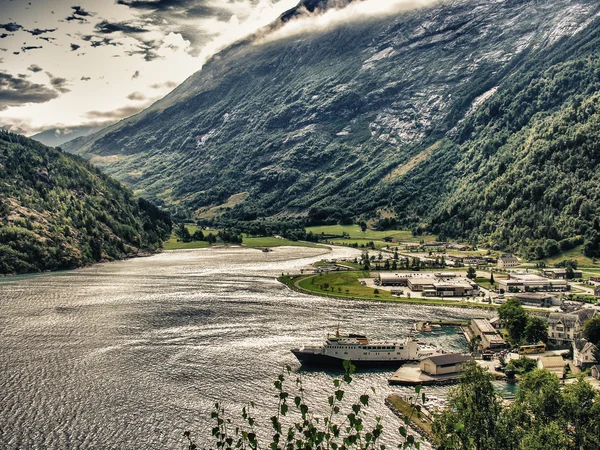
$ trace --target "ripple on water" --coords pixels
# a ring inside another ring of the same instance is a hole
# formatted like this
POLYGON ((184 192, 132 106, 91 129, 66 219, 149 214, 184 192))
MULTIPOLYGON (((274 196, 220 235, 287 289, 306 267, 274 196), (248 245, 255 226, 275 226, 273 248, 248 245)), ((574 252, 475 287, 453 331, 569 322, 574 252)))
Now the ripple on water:
MULTIPOLYGON (((0 280, 0 373, 2 384, 0 448, 85 449, 181 448, 183 429, 193 429, 203 439, 210 436, 212 403, 222 400, 229 411, 238 411, 245 402, 256 401, 257 413, 269 418, 274 404, 272 382, 286 364, 302 377, 304 386, 318 411, 325 412, 334 374, 302 370, 288 349, 304 344, 316 344, 340 323, 344 329, 367 334, 374 340, 404 339, 414 320, 457 319, 485 314, 480 311, 330 300, 294 293, 274 280, 283 272, 293 272, 322 258, 322 251, 308 248, 279 248, 272 252, 230 248, 162 253, 154 257, 99 265, 81 270, 0 280)), ((390 372, 367 371, 356 376, 348 394, 358 396, 372 386, 378 390, 371 407, 392 429, 396 429, 397 421, 382 403, 387 393, 409 391, 386 385, 390 372)), ((452 351, 465 347, 462 338, 453 332, 435 332, 426 338, 452 351)), ((355 257, 356 250, 335 248, 330 257, 355 257)), ((429 393, 443 397, 447 390, 433 387, 429 393)))

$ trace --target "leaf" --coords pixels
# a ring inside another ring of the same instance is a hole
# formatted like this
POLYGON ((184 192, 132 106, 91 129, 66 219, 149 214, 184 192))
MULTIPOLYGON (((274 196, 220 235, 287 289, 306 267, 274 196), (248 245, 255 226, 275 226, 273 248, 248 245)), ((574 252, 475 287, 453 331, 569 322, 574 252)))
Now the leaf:
POLYGON ((366 395, 361 395, 359 400, 364 406, 368 406, 369 402, 369 396, 365 394, 366 395))

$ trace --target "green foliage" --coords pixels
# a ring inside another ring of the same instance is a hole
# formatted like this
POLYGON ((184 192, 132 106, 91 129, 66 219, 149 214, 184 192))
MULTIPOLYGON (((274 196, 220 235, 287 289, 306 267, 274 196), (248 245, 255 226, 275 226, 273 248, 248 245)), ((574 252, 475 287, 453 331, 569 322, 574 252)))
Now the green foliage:
POLYGON ((522 375, 530 372, 537 368, 537 361, 533 359, 525 357, 521 357, 520 359, 515 360, 511 360, 506 366, 506 372, 515 375, 522 375))
POLYGON ((543 319, 539 317, 529 317, 527 324, 524 331, 524 335, 527 343, 532 344, 536 344, 540 342, 544 342, 544 343, 548 341, 548 323, 543 319))
POLYGON ((597 315, 585 323, 583 329, 583 335, 587 340, 596 345, 600 343, 600 316, 597 315))
MULTIPOLYGON (((294 391, 290 391, 288 386, 291 368, 287 367, 274 383, 276 406, 275 413, 269 420, 272 436, 263 442, 257 429, 259 425, 264 425, 252 413, 255 404, 251 403, 243 408, 241 414, 241 423, 236 423, 226 416, 224 408, 217 402, 211 416, 215 423, 212 432, 215 449, 262 449, 361 450, 382 450, 386 447, 379 443, 383 430, 380 417, 376 417, 373 422, 368 420, 368 413, 370 394, 364 393, 348 407, 343 403, 346 396, 344 388, 351 383, 355 368, 350 361, 344 361, 345 376, 333 380, 332 394, 328 396, 329 413, 323 417, 319 417, 312 411, 305 396, 301 377, 296 378, 294 391)), ((420 403, 427 399, 421 392, 421 387, 417 387, 407 415, 403 416, 403 424, 399 429, 399 449, 420 449, 420 440, 410 432, 409 425, 413 416, 420 416, 420 403)), ((188 444, 188 449, 193 450, 199 448, 187 430, 184 434, 188 444)))
POLYGON ((142 251, 154 251, 162 246, 162 241, 171 234, 171 221, 169 216, 144 199, 135 199, 130 191, 77 157, 69 156, 24 137, 0 131, 0 241, 0 273, 21 273, 72 268, 99 261, 127 257, 142 251))
POLYGON ((521 304, 517 299, 511 298, 506 301, 499 309, 499 315, 508 330, 511 340, 514 344, 518 344, 523 338, 529 319, 527 314, 521 304))

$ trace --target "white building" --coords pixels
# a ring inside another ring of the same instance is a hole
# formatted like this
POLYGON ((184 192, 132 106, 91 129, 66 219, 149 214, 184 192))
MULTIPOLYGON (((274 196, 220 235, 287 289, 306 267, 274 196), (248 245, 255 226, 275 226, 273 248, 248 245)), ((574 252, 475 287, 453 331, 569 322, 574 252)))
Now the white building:
POLYGON ((564 292, 570 290, 566 280, 553 280, 533 274, 525 273, 517 273, 515 274, 509 274, 507 279, 502 279, 498 281, 498 288, 508 292, 516 293, 521 292, 564 292))
POLYGON ((562 379, 564 375, 565 363, 561 356, 545 356, 547 357, 542 357, 538 359, 538 368, 547 370, 551 372, 556 374, 558 377, 562 379))
POLYGON ((584 339, 579 340, 575 340, 573 343, 573 357, 574 365, 578 367, 582 367, 591 365, 597 363, 595 356, 597 349, 595 345, 584 339))
POLYGON ((504 255, 498 259, 498 267, 501 268, 507 268, 516 267, 520 265, 520 261, 515 257, 511 255, 504 255))
POLYGON ((561 342, 571 342, 580 338, 583 327, 586 322, 596 315, 596 311, 591 308, 583 308, 576 312, 570 313, 550 313, 548 320, 548 336, 550 340, 561 342))

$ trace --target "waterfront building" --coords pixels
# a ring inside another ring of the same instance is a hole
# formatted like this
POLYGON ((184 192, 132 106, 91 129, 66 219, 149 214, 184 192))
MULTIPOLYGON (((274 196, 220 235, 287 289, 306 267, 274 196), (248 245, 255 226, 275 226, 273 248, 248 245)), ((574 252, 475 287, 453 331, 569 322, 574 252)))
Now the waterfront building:
POLYGON ((459 354, 449 354, 445 355, 435 356, 423 359, 420 363, 420 369, 422 373, 434 376, 458 374, 467 362, 471 361, 471 356, 459 354))
POLYGON ((490 322, 486 319, 473 319, 471 322, 471 329, 473 332, 474 336, 479 336, 481 339, 481 344, 483 349, 492 349, 490 350, 505 348, 506 346, 506 342, 490 322))

